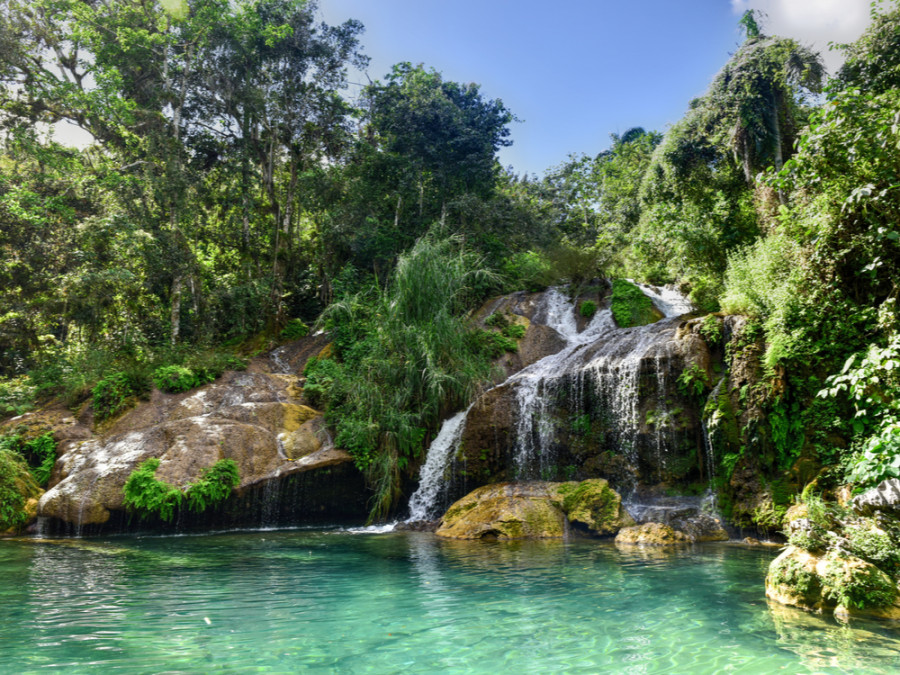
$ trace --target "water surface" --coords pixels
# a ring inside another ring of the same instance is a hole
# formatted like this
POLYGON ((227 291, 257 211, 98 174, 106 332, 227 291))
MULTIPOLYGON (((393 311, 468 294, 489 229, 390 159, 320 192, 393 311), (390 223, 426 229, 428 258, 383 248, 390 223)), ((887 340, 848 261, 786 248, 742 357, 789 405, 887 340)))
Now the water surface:
POLYGON ((493 543, 442 541, 430 534, 297 530, 170 537, 130 537, 38 542, 0 541, 0 672, 234 673, 239 672, 401 673, 583 673, 900 673, 900 632, 885 624, 856 622, 850 627, 766 602, 763 593, 764 572, 776 551, 712 544, 667 553, 644 550, 621 551, 610 544, 593 541, 493 543))

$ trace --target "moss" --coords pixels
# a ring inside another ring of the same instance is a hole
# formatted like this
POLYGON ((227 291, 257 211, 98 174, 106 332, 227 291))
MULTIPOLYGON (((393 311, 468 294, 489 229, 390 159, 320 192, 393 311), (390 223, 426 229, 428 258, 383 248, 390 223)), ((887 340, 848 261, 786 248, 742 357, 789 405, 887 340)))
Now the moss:
POLYGON ((891 606, 897 597, 897 589, 893 580, 886 574, 874 566, 854 557, 844 556, 835 550, 828 554, 828 561, 823 579, 823 596, 836 602, 840 605, 849 608, 864 609, 891 606))
POLYGON ((616 279, 613 283, 611 305, 613 317, 620 327, 640 326, 652 323, 659 318, 654 310, 652 302, 635 284, 623 279, 616 279))
POLYGON ((612 534, 620 528, 620 496, 610 488, 604 479, 592 479, 576 483, 566 483, 557 487, 554 501, 572 523, 579 523, 600 534, 612 534))
POLYGON ((587 318, 593 317, 597 310, 597 304, 592 300, 584 300, 579 307, 579 311, 582 317, 587 318))
POLYGON ((24 525, 28 518, 25 508, 27 500, 39 496, 42 491, 29 470, 24 458, 12 450, 0 449, 0 532, 24 525))
POLYGON ((817 576, 813 573, 806 570, 800 562, 790 557, 773 564, 769 572, 771 582, 776 585, 786 587, 790 593, 803 597, 808 597, 816 593, 820 585, 817 576))

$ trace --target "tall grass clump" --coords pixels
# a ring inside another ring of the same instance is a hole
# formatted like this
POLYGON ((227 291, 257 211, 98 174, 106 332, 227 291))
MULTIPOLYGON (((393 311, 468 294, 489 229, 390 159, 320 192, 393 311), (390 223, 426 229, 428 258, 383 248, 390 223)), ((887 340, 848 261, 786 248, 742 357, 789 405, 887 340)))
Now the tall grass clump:
POLYGON ((376 492, 370 518, 383 517, 398 500, 401 474, 410 460, 422 453, 428 433, 434 432, 444 412, 465 406, 491 374, 491 361, 486 346, 465 320, 465 312, 478 300, 475 289, 497 281, 478 256, 468 250, 458 237, 441 238, 429 233, 400 258, 387 286, 344 298, 328 307, 321 320, 334 339, 335 359, 316 359, 307 368, 307 388, 316 393, 317 403, 325 407, 327 417, 336 430, 336 443, 350 452, 376 492))

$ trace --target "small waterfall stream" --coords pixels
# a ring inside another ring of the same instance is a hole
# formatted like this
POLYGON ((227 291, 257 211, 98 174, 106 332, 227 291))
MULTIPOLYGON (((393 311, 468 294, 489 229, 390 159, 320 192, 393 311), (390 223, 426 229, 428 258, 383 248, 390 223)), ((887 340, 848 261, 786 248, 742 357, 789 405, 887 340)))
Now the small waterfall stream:
MULTIPOLYGON (((554 439, 558 430, 554 417, 561 395, 578 413, 586 408, 586 398, 598 402, 609 411, 614 444, 633 462, 637 462, 636 439, 641 424, 640 413, 641 376, 645 375, 648 361, 655 364, 655 395, 665 407, 664 389, 669 376, 670 352, 678 317, 692 310, 689 302, 676 290, 639 285, 665 318, 653 324, 632 328, 617 328, 609 309, 598 311, 584 329, 579 332, 576 317, 577 303, 558 288, 547 289, 532 321, 552 328, 566 341, 562 349, 537 361, 514 374, 496 387, 511 387, 515 400, 515 420, 512 474, 519 480, 546 478, 555 470, 554 439)), ((410 500, 410 522, 436 519, 448 487, 447 474, 465 431, 468 410, 446 420, 429 449, 420 476, 420 485, 410 500)), ((667 445, 671 443, 672 411, 665 409, 656 412, 655 442, 659 465, 664 466, 667 445)))

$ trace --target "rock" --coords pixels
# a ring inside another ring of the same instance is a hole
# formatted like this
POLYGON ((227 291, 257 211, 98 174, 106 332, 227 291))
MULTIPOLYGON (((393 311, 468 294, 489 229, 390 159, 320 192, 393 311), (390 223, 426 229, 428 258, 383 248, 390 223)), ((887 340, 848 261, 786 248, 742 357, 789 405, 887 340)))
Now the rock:
POLYGON ((567 528, 566 517, 551 501, 551 483, 541 482, 507 483, 484 486, 477 489, 452 505, 445 514, 437 531, 438 536, 457 539, 522 539, 561 538, 565 536, 567 528))
POLYGON ((161 459, 156 478, 180 487, 197 479, 202 470, 225 458, 237 463, 240 479, 237 494, 292 475, 353 462, 349 453, 333 448, 318 412, 299 403, 295 376, 249 371, 241 373, 229 372, 212 384, 184 394, 174 395, 155 392, 152 398, 116 420, 104 434, 68 446, 56 462, 49 491, 39 500, 38 515, 80 526, 107 524, 113 512, 123 509, 123 487, 132 471, 148 458, 161 459))
POLYGON ((777 602, 816 612, 833 611, 838 618, 861 615, 890 619, 900 619, 900 595, 895 580, 871 563, 843 551, 831 550, 821 555, 793 546, 788 546, 770 565, 766 580, 766 596, 777 602))
POLYGON ((748 536, 743 539, 741 543, 752 546, 762 546, 760 540, 753 537, 748 536))
POLYGON ((494 484, 476 489, 452 505, 445 514, 437 533, 441 537, 464 539, 497 538, 508 539, 561 538, 567 534, 570 523, 580 530, 593 535, 613 535, 621 528, 634 522, 622 506, 620 495, 610 488, 605 480, 596 479, 580 482, 575 481, 559 483, 537 481, 531 482, 494 484))
POLYGON ((896 517, 900 517, 900 479, 892 478, 883 481, 875 487, 855 497, 851 503, 854 510, 861 515, 872 516, 877 511, 896 517))
POLYGON ((617 545, 661 546, 669 546, 687 544, 692 542, 691 538, 684 533, 662 523, 646 523, 624 528, 617 535, 615 541, 617 545))
POLYGON ((597 535, 613 535, 623 528, 633 525, 635 521, 622 506, 620 495, 612 489, 604 479, 591 479, 580 482, 568 482, 560 484, 555 489, 554 502, 566 515, 570 523, 597 535))

